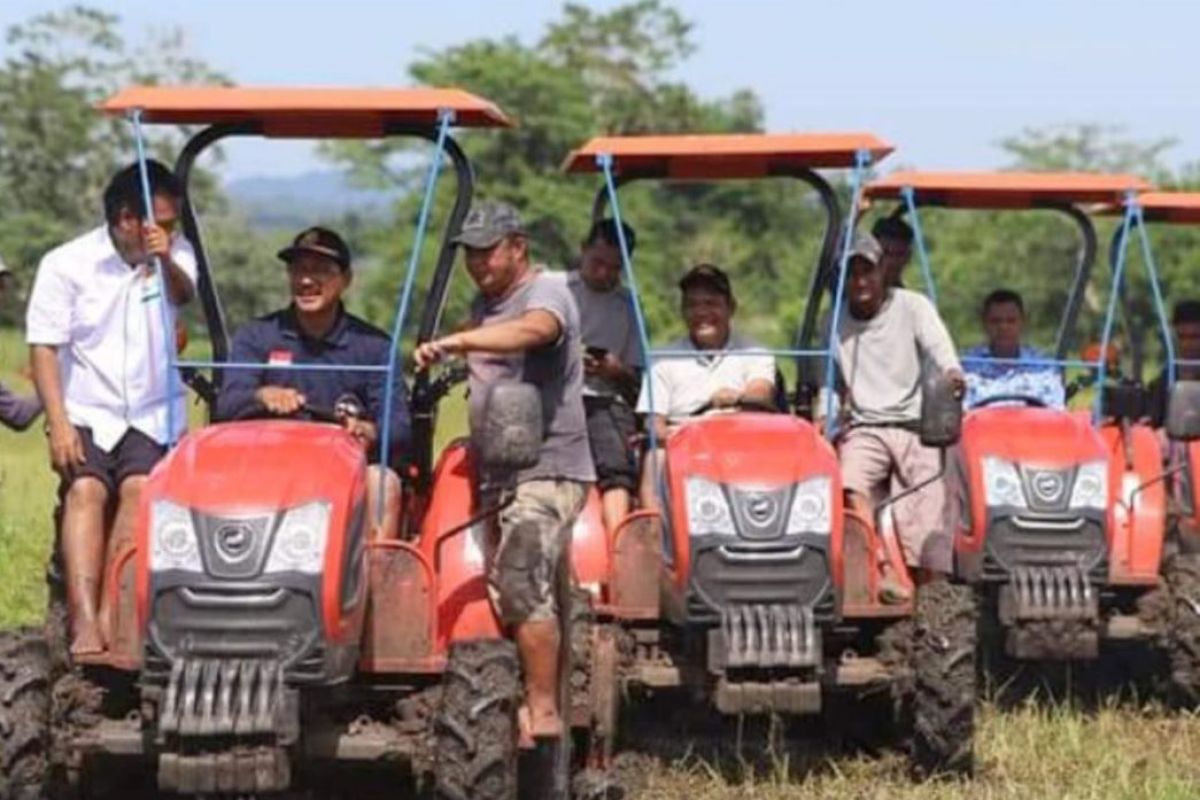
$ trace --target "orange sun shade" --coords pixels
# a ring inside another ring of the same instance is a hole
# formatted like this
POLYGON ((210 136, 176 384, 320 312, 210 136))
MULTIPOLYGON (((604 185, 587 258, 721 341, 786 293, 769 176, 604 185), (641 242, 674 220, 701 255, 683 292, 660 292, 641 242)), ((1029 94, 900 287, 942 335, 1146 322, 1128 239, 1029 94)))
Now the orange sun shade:
POLYGON ((1138 196, 1138 203, 1142 207, 1144 216, 1147 221, 1157 221, 1184 224, 1200 224, 1200 192, 1147 192, 1138 196))
POLYGON ((959 208, 1009 208, 1014 209, 1031 208, 1048 203, 1109 203, 1121 200, 1125 192, 1148 189, 1150 184, 1135 175, 1070 172, 909 172, 897 172, 868 184, 865 190, 866 197, 874 199, 900 199, 902 188, 911 187, 914 191, 917 202, 959 208))
POLYGON ((872 163, 881 159, 894 149, 888 144, 869 133, 836 133, 832 134, 718 134, 600 137, 591 140, 568 156, 562 168, 568 172, 598 172, 597 155, 606 154, 612 156, 615 173, 621 176, 686 180, 693 179, 752 178, 784 173, 798 169, 853 167, 858 151, 868 151, 872 163))
POLYGON ((454 111, 456 127, 500 127, 512 124, 502 111, 491 102, 459 89, 267 88, 205 86, 135 86, 124 89, 98 106, 108 114, 120 114, 141 108, 144 121, 151 123, 209 125, 214 124, 256 124, 265 136, 318 138, 341 136, 372 138, 384 134, 388 126, 435 126, 441 109, 454 111))

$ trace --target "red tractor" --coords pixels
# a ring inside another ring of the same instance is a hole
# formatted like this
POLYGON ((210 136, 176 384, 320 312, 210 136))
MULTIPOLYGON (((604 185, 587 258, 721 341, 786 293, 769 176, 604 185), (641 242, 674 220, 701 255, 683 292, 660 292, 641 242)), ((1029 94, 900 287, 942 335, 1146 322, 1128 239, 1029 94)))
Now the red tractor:
MULTIPOLYGON (((744 408, 738 413, 697 416, 665 440, 664 515, 636 511, 613 531, 604 531, 595 508, 576 532, 574 547, 577 578, 595 597, 590 676, 595 737, 592 764, 601 764, 617 727, 619 699, 633 694, 672 693, 682 699, 700 697, 724 715, 818 715, 836 697, 855 699, 891 692, 911 738, 913 762, 922 773, 971 771, 975 694, 975 611, 968 587, 938 581, 917 588, 915 601, 893 607, 877 601, 883 559, 909 580, 897 540, 878 531, 874 520, 857 518, 844 507, 836 451, 826 435, 810 421, 808 381, 802 379, 793 409, 785 399, 778 408, 744 408)), ((821 251, 799 340, 813 341, 822 300, 842 291, 847 259, 838 257, 840 239, 853 229, 858 194, 844 225, 836 192, 816 169, 864 167, 892 149, 870 134, 827 135, 704 135, 595 138, 566 160, 568 172, 603 172, 607 184, 597 193, 592 216, 619 215, 617 187, 641 180, 702 181, 792 178, 814 189, 825 217, 821 251)), ((943 391, 929 393, 923 431, 929 444, 944 447, 953 441, 959 405, 943 391)), ((786 350, 774 354, 798 358, 810 367, 804 374, 826 375, 829 353, 823 350, 786 350)), ((626 253, 626 277, 637 304, 637 283, 626 253)), ((646 363, 680 354, 648 351, 646 363)))
MULTIPOLYGON (((353 765, 357 777, 378 766, 392 788, 404 774, 432 784, 436 797, 511 800, 517 796, 519 668, 514 646, 504 636, 486 593, 485 565, 492 509, 479 508, 473 459, 510 471, 527 464, 542 412, 524 386, 496 391, 488 399, 490 428, 470 451, 462 441, 447 448, 433 466, 433 422, 453 376, 421 377, 413 389, 413 452, 393 454, 406 475, 401 529, 378 530, 365 500, 367 465, 362 450, 325 409, 309 409, 304 420, 257 419, 210 425, 183 437, 149 475, 133 540, 116 544, 102 588, 113 597, 112 644, 102 655, 65 662, 61 607, 52 608, 48 637, 8 633, 0 644, 0 798, 99 793, 106 784, 123 794, 144 786, 186 795, 246 796, 309 789, 354 792, 358 782, 335 783, 339 765, 353 765)), ((436 146, 430 185, 445 156, 456 175, 456 193, 434 268, 418 336, 427 339, 436 327, 456 257, 450 238, 466 215, 474 190, 471 164, 448 132, 450 125, 483 128, 508 125, 505 115, 488 101, 457 90, 284 89, 141 87, 120 92, 101 106, 110 114, 138 113, 148 123, 204 126, 184 147, 175 168, 184 186, 201 151, 227 137, 307 138, 408 136, 436 146)), ((229 363, 229 338, 194 207, 185 197, 182 218, 199 263, 199 295, 212 346, 212 363, 177 362, 211 403, 213 389, 203 372, 256 367, 229 363)), ((393 335, 392 363, 374 369, 391 379, 407 296, 406 288, 393 335)), ((552 797, 554 786, 533 793, 552 797)))
POLYGON ((904 200, 915 218, 918 206, 1023 211, 1043 209, 1065 214, 1082 235, 1080 253, 1052 355, 1044 367, 1088 371, 1084 384, 1096 387, 1096 402, 1090 411, 1047 407, 1039 397, 1008 394, 992 397, 966 412, 955 470, 959 524, 953 534, 956 576, 977 589, 983 620, 981 643, 990 658, 1029 661, 1096 660, 1105 642, 1149 641, 1162 643, 1175 657, 1198 658, 1195 633, 1176 628, 1180 571, 1193 578, 1197 570, 1178 511, 1168 501, 1171 472, 1164 470, 1164 451, 1158 435, 1144 421, 1144 391, 1137 382, 1116 377, 1109 353, 1124 271, 1115 264, 1098 358, 1080 361, 1068 358, 1098 248, 1093 222, 1082 209, 1089 204, 1121 204, 1128 192, 1144 188, 1144 182, 1132 176, 1067 173, 936 173, 902 172, 868 184, 868 198, 904 200))

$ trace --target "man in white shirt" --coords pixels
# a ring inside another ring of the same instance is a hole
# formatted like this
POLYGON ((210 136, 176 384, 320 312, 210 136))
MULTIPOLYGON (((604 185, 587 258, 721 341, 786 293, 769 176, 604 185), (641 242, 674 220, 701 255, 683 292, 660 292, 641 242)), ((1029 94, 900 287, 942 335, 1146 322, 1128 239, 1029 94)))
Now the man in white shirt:
POLYGON ((153 160, 148 165, 155 224, 144 220, 144 200, 138 167, 133 164, 115 175, 104 192, 105 224, 49 252, 40 263, 27 310, 26 329, 35 383, 46 410, 51 463, 62 479, 63 512, 61 538, 72 624, 71 653, 80 656, 105 650, 110 610, 106 601, 98 604, 105 557, 105 511, 115 502, 115 519, 108 545, 109 555, 132 536, 132 525, 144 479, 172 437, 182 432, 187 424, 183 388, 177 375, 168 375, 167 349, 175 347, 175 307, 188 301, 194 293, 196 262, 191 246, 175 233, 181 189, 172 172, 153 160), (156 257, 164 268, 161 282, 152 265, 156 257), (168 418, 173 416, 174 430, 168 432, 168 418))
MULTIPOLYGON (((658 442, 664 442, 675 428, 687 418, 707 410, 733 409, 743 404, 769 406, 774 403, 776 368, 774 358, 767 353, 746 353, 762 347, 733 331, 731 322, 737 306, 728 277, 720 268, 710 264, 698 264, 679 281, 682 298, 682 312, 689 334, 667 346, 668 351, 696 351, 695 358, 665 355, 655 359, 644 382, 638 405, 639 413, 650 415, 648 422, 654 426, 658 442)), ((641 500, 646 509, 660 508, 654 477, 658 469, 659 455, 649 453, 642 474, 641 500)))
MULTIPOLYGON (((583 397, 591 451, 602 499, 604 524, 611 532, 629 514, 632 496, 638 485, 637 467, 631 440, 637 431, 631 405, 635 399, 643 362, 630 293, 621 283, 622 263, 617 227, 614 218, 595 221, 582 245, 578 268, 568 274, 567 285, 579 308, 584 351, 583 363, 585 374, 583 397)), ((636 235, 631 227, 622 223, 624 238, 631 256, 636 245, 636 235)))

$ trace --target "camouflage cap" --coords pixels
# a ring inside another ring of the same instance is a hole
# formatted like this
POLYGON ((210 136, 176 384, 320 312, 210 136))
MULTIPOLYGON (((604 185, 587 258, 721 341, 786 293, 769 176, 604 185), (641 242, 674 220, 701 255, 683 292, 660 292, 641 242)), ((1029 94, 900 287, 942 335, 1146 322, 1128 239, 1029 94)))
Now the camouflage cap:
POLYGON ((486 249, 494 246, 507 236, 515 234, 524 234, 525 230, 516 207, 502 201, 484 200, 473 204, 459 232, 454 238, 453 242, 475 249, 486 249))

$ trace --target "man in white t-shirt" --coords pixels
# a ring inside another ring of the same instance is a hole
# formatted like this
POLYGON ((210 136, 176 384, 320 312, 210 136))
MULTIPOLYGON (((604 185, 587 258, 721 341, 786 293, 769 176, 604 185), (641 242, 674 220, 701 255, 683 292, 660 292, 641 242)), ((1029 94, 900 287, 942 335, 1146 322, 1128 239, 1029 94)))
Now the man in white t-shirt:
MULTIPOLYGON (((767 353, 745 352, 764 349, 732 330, 732 319, 737 307, 728 276, 719 268, 710 264, 698 264, 679 281, 682 298, 682 312, 689 334, 667 346, 667 352, 695 351, 695 357, 664 355, 654 359, 639 397, 638 412, 648 415, 659 443, 664 442, 677 426, 690 417, 707 410, 732 409, 744 404, 766 406, 774 404, 776 368, 774 358, 767 353)), ((660 508, 654 476, 658 469, 658 454, 648 454, 642 476, 641 501, 646 509, 660 508)))
POLYGON ((130 539, 139 495, 148 472, 162 455, 171 435, 179 435, 187 425, 183 386, 176 375, 168 375, 168 348, 175 348, 175 307, 187 302, 195 292, 196 260, 190 244, 175 234, 182 187, 164 165, 151 161, 148 168, 155 223, 144 220, 144 197, 136 164, 116 173, 103 194, 106 223, 52 250, 40 262, 27 311, 26 328, 34 380, 46 412, 51 462, 61 478, 63 505, 61 539, 72 625, 70 649, 73 655, 96 654, 106 648, 111 609, 99 596, 105 558, 105 511, 115 503, 115 519, 108 543, 109 555, 130 539), (156 257, 164 270, 161 282, 152 265, 156 257), (174 431, 168 432, 168 418, 173 415, 174 431))

